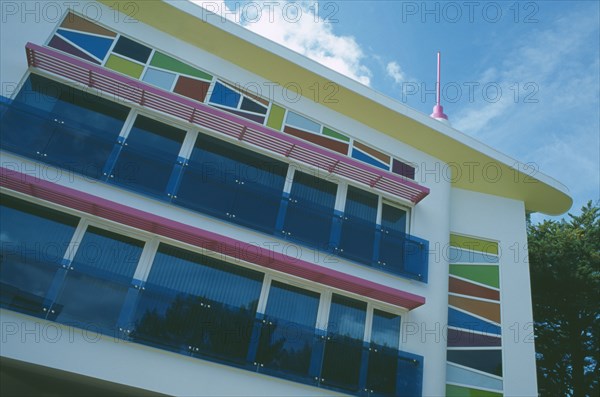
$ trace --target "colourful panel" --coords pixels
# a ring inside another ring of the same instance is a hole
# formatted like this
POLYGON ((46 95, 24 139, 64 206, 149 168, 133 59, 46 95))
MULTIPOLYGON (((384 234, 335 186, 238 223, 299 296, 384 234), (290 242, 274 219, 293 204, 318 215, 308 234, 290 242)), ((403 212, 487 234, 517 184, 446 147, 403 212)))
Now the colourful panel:
POLYGON ((280 131, 283 124, 283 120, 285 115, 285 110, 284 108, 274 104, 272 104, 267 123, 267 126, 273 129, 280 131))
POLYGON ((415 179, 415 167, 412 166, 401 161, 397 159, 393 159, 392 166, 392 172, 406 177, 411 179, 415 179))
POLYGON ((371 147, 356 141, 354 143, 354 147, 355 147, 368 154, 376 158, 388 166, 388 170, 389 168, 390 158, 391 157, 371 147))
POLYGON ((266 115, 267 109, 267 108, 260 104, 259 104, 248 98, 244 97, 241 104, 240 109, 248 111, 258 113, 266 115))
POLYGON ((119 72, 130 76, 139 79, 142 73, 144 68, 143 66, 131 61, 112 54, 108 59, 105 65, 106 67, 119 72))
POLYGON ((297 137, 316 144, 329 149, 343 154, 347 154, 348 144, 330 139, 321 135, 316 135, 309 132, 302 131, 292 127, 287 126, 284 128, 284 132, 297 137))
POLYGON ((152 51, 152 49, 128 38, 121 36, 118 40, 114 48, 113 47, 113 52, 145 64, 147 62, 150 55, 152 51))
POLYGON ((449 308, 448 313, 448 325, 459 328, 475 331, 486 334, 490 334, 501 335, 501 328, 496 325, 480 319, 456 309, 449 308))
POLYGON ((182 76, 181 75, 178 79, 174 89, 174 92, 201 102, 204 102, 205 98, 210 87, 210 83, 182 76))
POLYGON ((449 259, 450 263, 486 263, 495 264, 499 262, 498 256, 472 251, 465 250, 458 248, 450 247, 449 252, 449 259))
POLYGON ((450 276, 449 281, 449 292, 450 292, 477 297, 499 301, 500 297, 499 291, 488 288, 478 285, 459 279, 450 276))
POLYGON ((380 162, 372 157, 353 147, 352 152, 352 157, 365 163, 373 165, 377 167, 385 170, 389 170, 389 166, 380 162))
POLYGON ((498 349, 499 350, 447 350, 447 360, 450 362, 461 365, 498 376, 502 376, 502 351, 498 349))
POLYGON ((186 64, 176 59, 162 53, 156 51, 153 56, 150 65, 182 74, 207 80, 212 81, 213 76, 200 70, 186 64))
POLYGON ((502 393, 476 389, 459 386, 451 385, 446 385, 446 397, 502 397, 503 395, 502 393))
POLYGON ((227 87, 221 83, 217 82, 214 87, 210 98, 210 102, 216 104, 225 106, 233 108, 237 108, 241 97, 241 94, 227 87))
POLYGON ((449 305, 463 310, 495 322, 500 324, 500 307, 499 303, 486 302, 478 300, 450 295, 449 298, 449 305))
POLYGON ((445 367, 447 368, 446 378, 447 382, 458 383, 480 388, 493 389, 500 391, 503 389, 503 381, 500 379, 463 368, 449 364, 445 367))
POLYGON ((450 264, 450 274, 467 279, 496 288, 499 288, 499 266, 481 265, 464 265, 450 264))
POLYGON ((98 64, 100 63, 98 60, 90 56, 58 36, 53 36, 48 45, 52 47, 75 56, 88 61, 98 64))
POLYGON ((260 124, 264 124, 265 117, 260 115, 253 114, 247 113, 229 108, 217 106, 214 106, 217 108, 250 120, 254 121, 260 124))
POLYGON ((319 134, 321 133, 321 125, 311 120, 292 111, 288 111, 286 119, 286 125, 288 125, 301 129, 319 134))
POLYGON ((451 234, 450 237, 450 245, 454 247, 461 248, 467 250, 477 251, 485 253, 490 254, 498 255, 498 243, 475 238, 451 234))
POLYGON ((144 74, 143 81, 147 82, 156 86, 170 91, 173 83, 175 81, 176 75, 172 73, 163 71, 158 69, 148 68, 144 74))
POLYGON ((338 132, 327 127, 323 126, 322 134, 333 138, 341 140, 345 142, 350 142, 350 138, 338 132))
POLYGON ((60 26, 64 28, 90 33, 102 35, 112 37, 116 37, 116 33, 104 28, 89 21, 73 13, 69 13, 65 18, 60 26))
POLYGON ((113 43, 114 39, 100 37, 87 34, 69 31, 62 29, 58 29, 57 32, 64 38, 101 60, 105 57, 113 43))
POLYGON ((484 335, 474 332, 457 330, 450 328, 447 331, 447 343, 448 347, 501 347, 501 339, 502 338, 488 335, 484 335))

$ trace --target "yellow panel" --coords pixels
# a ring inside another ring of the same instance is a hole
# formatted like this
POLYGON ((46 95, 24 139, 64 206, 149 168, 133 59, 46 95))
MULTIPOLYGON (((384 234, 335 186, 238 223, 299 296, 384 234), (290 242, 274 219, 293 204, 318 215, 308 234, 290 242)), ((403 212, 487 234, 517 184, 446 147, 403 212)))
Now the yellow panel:
POLYGON ((468 237, 459 235, 451 234, 450 237, 450 245, 454 247, 470 250, 482 252, 490 254, 498 255, 498 243, 472 237, 468 237))

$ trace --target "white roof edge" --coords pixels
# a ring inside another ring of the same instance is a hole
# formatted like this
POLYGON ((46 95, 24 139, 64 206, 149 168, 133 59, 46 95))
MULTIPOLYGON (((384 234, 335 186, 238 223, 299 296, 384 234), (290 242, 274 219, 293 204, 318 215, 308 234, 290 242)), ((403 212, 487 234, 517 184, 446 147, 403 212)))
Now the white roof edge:
MULTIPOLYGON (((398 101, 356 81, 311 59, 267 38, 251 31, 221 15, 217 15, 197 4, 190 1, 170 0, 162 0, 170 5, 203 21, 221 29, 241 39, 275 54, 334 82, 393 111, 413 119, 438 132, 494 159, 515 170, 520 171, 528 165, 500 152, 470 136, 445 124, 398 101)), ((555 179, 541 172, 536 172, 532 177, 568 195, 569 191, 568 187, 555 179)))

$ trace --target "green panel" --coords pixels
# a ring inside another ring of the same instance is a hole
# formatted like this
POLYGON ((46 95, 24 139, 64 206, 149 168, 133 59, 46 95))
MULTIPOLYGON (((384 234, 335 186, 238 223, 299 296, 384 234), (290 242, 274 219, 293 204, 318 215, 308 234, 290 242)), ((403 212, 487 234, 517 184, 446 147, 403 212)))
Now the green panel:
POLYGON ((283 120, 285 115, 285 110, 284 108, 274 104, 272 104, 267 123, 267 126, 276 130, 280 131, 283 124, 283 120))
POLYGON ((182 74, 203 79, 211 81, 212 79, 214 77, 202 71, 188 65, 178 60, 166 55, 156 51, 153 56, 150 65, 176 72, 182 74))
POLYGON ((450 264, 450 274, 465 278, 474 281, 497 288, 499 288, 499 267, 495 265, 462 265, 450 264))
POLYGON ((139 79, 143 71, 144 66, 112 54, 108 59, 105 65, 105 67, 112 69, 135 78, 139 79))
POLYGON ((483 252, 485 253, 498 255, 498 243, 475 238, 451 234, 450 237, 450 244, 451 246, 465 249, 483 252))
POLYGON ((323 130, 322 133, 327 136, 332 137, 345 142, 349 142, 350 141, 349 137, 323 126, 323 130))
POLYGON ((501 393, 476 389, 459 386, 452 385, 446 384, 446 396, 449 397, 501 397, 504 395, 501 393))

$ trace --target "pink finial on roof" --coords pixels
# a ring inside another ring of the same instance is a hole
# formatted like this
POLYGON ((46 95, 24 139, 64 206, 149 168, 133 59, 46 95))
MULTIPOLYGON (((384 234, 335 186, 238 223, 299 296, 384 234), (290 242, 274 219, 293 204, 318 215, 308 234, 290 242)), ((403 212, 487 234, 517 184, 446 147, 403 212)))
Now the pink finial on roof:
POLYGON ((436 94, 436 104, 433 108, 433 112, 430 117, 438 119, 448 120, 448 116, 443 112, 443 108, 440 103, 441 99, 440 93, 441 81, 441 54, 438 50, 437 57, 437 71, 436 94))

